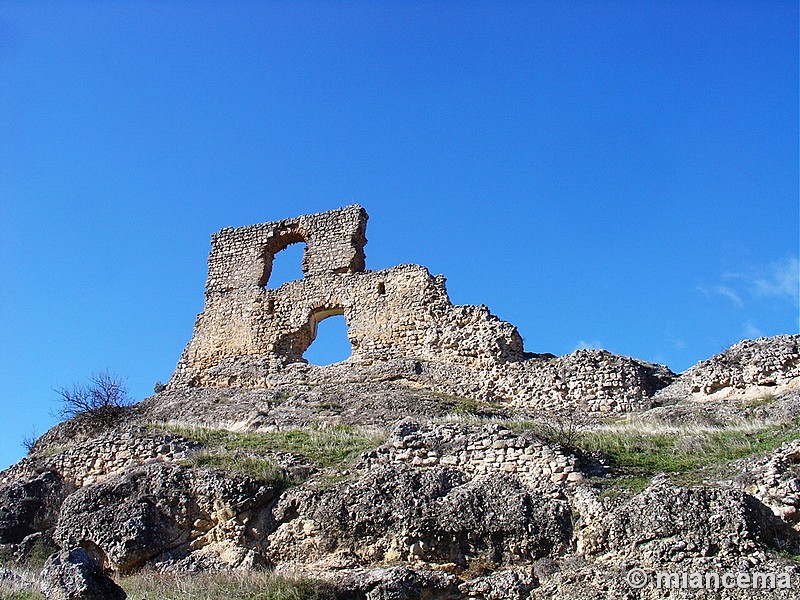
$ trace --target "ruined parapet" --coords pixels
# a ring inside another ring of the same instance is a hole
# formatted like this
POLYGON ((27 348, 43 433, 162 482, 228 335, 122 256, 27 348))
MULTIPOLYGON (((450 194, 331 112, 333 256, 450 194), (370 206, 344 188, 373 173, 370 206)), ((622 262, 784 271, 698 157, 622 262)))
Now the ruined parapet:
POLYGON ((333 315, 344 315, 353 352, 346 364, 355 371, 391 363, 398 367, 397 379, 412 380, 438 391, 491 400, 514 401, 546 407, 582 406, 591 410, 623 411, 646 407, 654 391, 670 383, 673 375, 669 370, 608 353, 572 355, 560 358, 526 354, 517 328, 491 314, 486 306, 455 306, 449 300, 443 275, 433 276, 421 265, 402 265, 379 271, 365 271, 364 252, 367 213, 358 205, 333 211, 222 231, 212 237, 204 310, 197 318, 192 338, 182 355, 169 386, 214 386, 269 387, 287 375, 297 374, 306 350, 315 339, 319 322, 333 315), (276 289, 267 288, 275 254, 291 243, 305 243, 302 279, 285 283, 276 289))
POLYGON ((363 271, 365 267, 364 247, 367 241, 365 235, 368 215, 362 207, 355 205, 333 211, 238 228, 226 228, 212 235, 212 248, 208 260, 207 293, 226 292, 233 290, 262 287, 266 285, 270 276, 275 255, 289 245, 301 242, 305 244, 302 262, 302 270, 305 276, 329 273, 351 273, 363 271))
POLYGON ((435 277, 420 265, 403 265, 376 272, 364 271, 366 212, 357 205, 334 211, 235 229, 224 229, 212 237, 204 310, 196 321, 194 333, 171 381, 171 385, 259 385, 259 375, 278 372, 290 364, 304 362, 303 355, 316 336, 318 322, 333 315, 344 315, 354 363, 410 358, 487 366, 523 358, 522 340, 514 326, 491 315, 485 306, 453 306, 448 298, 443 277, 435 277), (304 279, 285 283, 276 289, 266 289, 274 255, 290 243, 306 242, 303 260, 304 279))

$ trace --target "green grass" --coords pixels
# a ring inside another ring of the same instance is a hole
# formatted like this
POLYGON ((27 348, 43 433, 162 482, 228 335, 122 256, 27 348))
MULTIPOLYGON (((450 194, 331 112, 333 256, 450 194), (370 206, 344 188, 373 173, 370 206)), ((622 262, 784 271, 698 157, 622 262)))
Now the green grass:
POLYGON ((792 553, 786 550, 780 550, 776 553, 782 558, 796 562, 800 562, 800 555, 792 553))
MULTIPOLYGON (((4 600, 41 600, 43 597, 36 588, 36 584, 17 582, 5 581, 0 583, 0 597, 4 600)), ((6 567, 11 569, 27 577, 29 581, 34 581, 39 569, 34 570, 23 565, 19 565, 14 563, 6 563, 6 567)))
POLYGON ((299 480, 291 477, 280 467, 268 459, 232 453, 218 452, 201 452, 181 461, 182 466, 217 468, 242 474, 279 489, 284 489, 301 482, 299 480))
POLYGON ((0 586, 0 598, 8 600, 40 600, 44 597, 37 591, 33 590, 24 590, 8 591, 4 590, 2 586, 0 586))
POLYGON ((339 468, 347 466, 351 460, 361 452, 379 445, 383 440, 373 435, 369 435, 354 427, 347 425, 336 425, 324 428, 313 428, 274 432, 232 432, 227 430, 169 425, 157 425, 156 427, 194 440, 210 448, 220 448, 230 452, 238 451, 257 456, 273 452, 286 452, 305 456, 318 466, 324 468, 330 467, 339 468))
POLYGON ((635 423, 580 433, 577 437, 576 447, 586 452, 600 452, 612 460, 614 464, 632 476, 648 476, 659 472, 676 473, 690 471, 700 467, 716 465, 774 450, 785 442, 800 438, 800 417, 784 423, 740 422, 724 427, 690 428, 666 430, 649 429, 644 425, 635 423))
POLYGON ((648 487, 651 481, 651 476, 630 476, 626 477, 618 477, 607 479, 596 479, 591 481, 600 486, 601 490, 599 497, 600 499, 609 498, 627 497, 639 493, 648 487))
POLYGON ((166 575, 149 572, 137 574, 121 578, 117 582, 127 592, 129 600, 321 600, 333 600, 334 595, 326 584, 311 579, 283 577, 264 571, 220 573, 166 575))

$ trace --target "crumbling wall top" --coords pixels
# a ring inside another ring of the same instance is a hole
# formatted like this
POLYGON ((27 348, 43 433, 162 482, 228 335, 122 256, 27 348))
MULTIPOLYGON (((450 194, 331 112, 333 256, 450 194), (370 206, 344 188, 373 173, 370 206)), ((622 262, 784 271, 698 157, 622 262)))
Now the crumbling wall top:
POLYGON ((288 219, 237 228, 226 228, 212 235, 212 247, 208 261, 207 292, 224 292, 232 289, 264 286, 268 282, 275 254, 293 243, 304 242, 305 246, 302 264, 303 273, 307 276, 328 273, 353 273, 365 270, 365 254, 367 213, 360 205, 352 205, 340 209, 288 219))

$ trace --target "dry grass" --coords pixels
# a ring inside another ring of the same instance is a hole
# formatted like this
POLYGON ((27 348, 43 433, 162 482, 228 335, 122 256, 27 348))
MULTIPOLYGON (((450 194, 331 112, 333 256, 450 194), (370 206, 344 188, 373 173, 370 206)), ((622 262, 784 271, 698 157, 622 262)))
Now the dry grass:
POLYGON ((170 575, 151 572, 143 572, 120 578, 117 582, 127 592, 129 600, 326 600, 335 598, 332 592, 324 583, 300 577, 290 577, 278 576, 266 571, 239 571, 235 572, 192 574, 183 573, 170 575))
POLYGON ((634 417, 618 423, 602 426, 580 433, 577 438, 576 446, 587 452, 600 452, 612 459, 615 464, 626 469, 633 475, 647 475, 659 472, 683 472, 706 466, 712 466, 774 450, 783 443, 800 438, 800 418, 789 421, 740 420, 721 425, 691 425, 679 426, 643 421, 634 417))
POLYGON ((35 583, 36 579, 36 573, 30 569, 14 564, 13 571, 18 575, 22 577, 23 580, 0 577, 0 598, 7 600, 38 600, 44 597, 39 593, 35 583))

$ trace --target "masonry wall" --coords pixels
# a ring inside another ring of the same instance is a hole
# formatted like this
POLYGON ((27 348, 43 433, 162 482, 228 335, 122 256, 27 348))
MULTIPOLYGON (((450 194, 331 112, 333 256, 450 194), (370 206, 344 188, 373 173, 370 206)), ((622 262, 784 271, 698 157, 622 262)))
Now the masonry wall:
POLYGON ((524 353, 522 340, 515 326, 492 315, 485 306, 456 306, 449 301, 443 276, 432 276, 424 266, 403 265, 379 271, 365 271, 366 213, 359 205, 338 210, 234 229, 224 229, 212 237, 204 310, 197 318, 192 339, 184 351, 169 386, 264 386, 269 377, 304 362, 303 355, 315 338, 318 322, 333 315, 344 315, 352 350, 349 366, 412 362, 418 366, 409 377, 435 389, 477 398, 516 401, 547 406, 582 402, 588 409, 621 411, 642 408, 655 390, 667 384, 671 372, 641 362, 600 352, 571 355, 567 360, 524 353), (291 243, 305 243, 303 262, 304 278, 273 289, 267 287, 275 254, 291 243))

